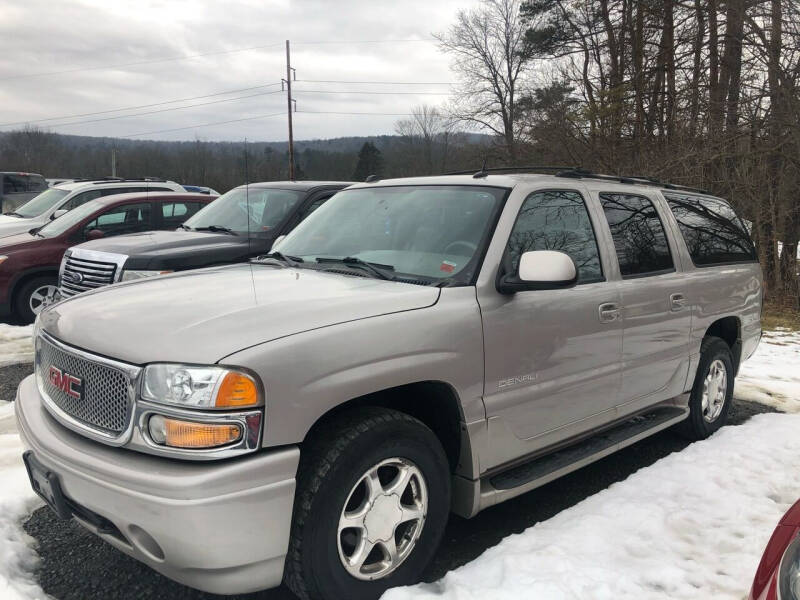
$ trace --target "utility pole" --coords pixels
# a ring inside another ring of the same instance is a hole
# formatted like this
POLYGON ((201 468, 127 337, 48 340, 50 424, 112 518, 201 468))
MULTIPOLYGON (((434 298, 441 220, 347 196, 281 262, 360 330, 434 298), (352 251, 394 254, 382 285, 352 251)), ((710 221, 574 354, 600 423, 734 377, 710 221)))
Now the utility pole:
POLYGON ((289 161, 289 180, 295 180, 295 168, 293 138, 293 128, 292 117, 293 103, 291 85, 293 71, 290 60, 290 41, 286 39, 286 75, 287 97, 288 121, 288 139, 289 161))
POLYGON ((116 148, 112 148, 111 161, 111 165, 112 177, 116 177, 116 148))

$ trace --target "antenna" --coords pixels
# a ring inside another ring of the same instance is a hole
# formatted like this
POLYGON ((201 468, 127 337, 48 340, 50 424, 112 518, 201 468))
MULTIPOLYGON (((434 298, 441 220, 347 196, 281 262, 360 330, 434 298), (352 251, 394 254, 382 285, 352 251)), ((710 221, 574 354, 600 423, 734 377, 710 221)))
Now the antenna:
POLYGON ((244 138, 244 156, 245 178, 246 204, 246 217, 248 241, 248 254, 252 254, 252 238, 250 228, 251 212, 249 200, 249 174, 248 151, 247 138, 244 138))

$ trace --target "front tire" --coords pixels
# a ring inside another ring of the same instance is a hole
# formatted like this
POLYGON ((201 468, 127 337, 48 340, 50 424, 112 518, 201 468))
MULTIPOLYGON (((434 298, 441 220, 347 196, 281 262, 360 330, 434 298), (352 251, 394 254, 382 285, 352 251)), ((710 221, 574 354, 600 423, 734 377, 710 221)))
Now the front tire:
POLYGON ((53 276, 38 276, 22 284, 15 296, 15 313, 18 318, 25 323, 32 323, 35 319, 37 314, 45 307, 56 300, 57 286, 57 278, 53 276))
POLYGON ((729 346, 723 339, 708 335, 701 344, 701 355, 689 403, 690 413, 688 419, 680 424, 677 429, 679 433, 688 439, 695 441, 707 438, 725 424, 731 407, 734 384, 734 371, 732 354, 729 346))
POLYGON ((285 577, 288 587, 303 600, 375 600, 388 588, 416 583, 437 549, 448 518, 450 499, 450 468, 445 453, 433 432, 417 419, 395 410, 369 407, 354 410, 331 422, 303 447, 297 482, 297 493, 285 577))

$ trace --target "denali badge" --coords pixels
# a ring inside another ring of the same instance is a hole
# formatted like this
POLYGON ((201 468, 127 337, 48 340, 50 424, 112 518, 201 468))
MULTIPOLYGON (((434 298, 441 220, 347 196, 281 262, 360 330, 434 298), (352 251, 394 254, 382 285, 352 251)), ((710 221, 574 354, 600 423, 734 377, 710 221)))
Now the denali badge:
POLYGON ((83 380, 65 372, 54 366, 50 366, 48 375, 50 383, 55 387, 71 397, 80 400, 83 394, 83 380))

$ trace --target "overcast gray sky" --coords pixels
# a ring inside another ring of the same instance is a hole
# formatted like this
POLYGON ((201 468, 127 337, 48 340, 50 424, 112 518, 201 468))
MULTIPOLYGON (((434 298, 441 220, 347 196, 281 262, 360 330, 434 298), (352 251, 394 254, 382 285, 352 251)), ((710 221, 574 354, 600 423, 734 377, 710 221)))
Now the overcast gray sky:
POLYGON ((278 86, 247 89, 278 83, 285 74, 285 39, 292 40, 292 64, 297 69, 295 139, 305 139, 392 133, 397 116, 316 114, 301 111, 407 113, 416 103, 442 104, 454 75, 429 34, 447 29, 459 8, 469 6, 474 0, 331 0, 79 0, 0 0, 0 125, 145 105, 236 90, 243 91, 122 112, 53 120, 34 124, 65 134, 123 136, 175 128, 190 129, 139 136, 134 139, 286 140, 286 97, 278 86), (211 102, 205 106, 73 125, 63 124, 211 102), (437 85, 394 85, 306 82, 300 80, 433 82, 437 85), (273 114, 280 116, 205 127, 195 125, 273 114), (220 53, 189 59, 130 65, 156 59, 210 53, 220 53), (330 94, 345 91, 416 92, 412 94, 330 94), (366 40, 416 40, 420 42, 351 43, 366 40), (273 47, 222 54, 230 50, 267 46, 273 47), (217 102, 242 96, 251 97, 233 101, 217 102), (52 73, 77 69, 93 69, 64 73, 52 73), (109 65, 129 65, 112 68, 95 68, 109 65))

